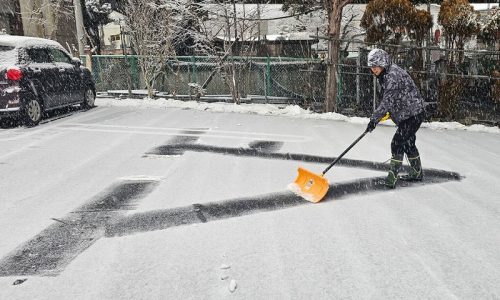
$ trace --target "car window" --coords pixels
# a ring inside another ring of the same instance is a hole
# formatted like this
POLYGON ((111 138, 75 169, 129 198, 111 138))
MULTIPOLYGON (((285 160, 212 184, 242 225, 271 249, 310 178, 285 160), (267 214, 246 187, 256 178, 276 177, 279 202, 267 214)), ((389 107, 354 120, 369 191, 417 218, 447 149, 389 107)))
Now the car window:
POLYGON ((68 63, 72 63, 71 58, 62 51, 58 49, 53 49, 54 48, 50 49, 50 51, 51 54, 54 62, 59 62, 68 63))
POLYGON ((0 45, 0 53, 3 52, 5 52, 10 51, 14 49, 14 47, 10 46, 0 45))
POLYGON ((51 59, 47 49, 37 48, 33 48, 31 49, 27 49, 27 53, 30 61, 36 63, 50 63, 51 59))

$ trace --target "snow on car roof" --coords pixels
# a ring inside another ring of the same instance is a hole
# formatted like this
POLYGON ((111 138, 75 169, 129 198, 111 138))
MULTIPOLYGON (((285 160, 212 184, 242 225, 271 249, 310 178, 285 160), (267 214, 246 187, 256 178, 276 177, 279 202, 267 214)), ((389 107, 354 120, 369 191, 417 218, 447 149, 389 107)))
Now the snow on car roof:
POLYGON ((16 47, 26 47, 41 46, 45 46, 54 48, 64 49, 58 42, 46 39, 34 37, 21 36, 9 35, 0 35, 0 45, 16 47))
POLYGON ((38 48, 38 47, 55 48, 68 53, 58 42, 51 40, 41 38, 21 36, 9 35, 0 35, 0 66, 4 67, 7 66, 16 64, 18 61, 18 50, 15 48, 29 48, 33 47, 38 48))

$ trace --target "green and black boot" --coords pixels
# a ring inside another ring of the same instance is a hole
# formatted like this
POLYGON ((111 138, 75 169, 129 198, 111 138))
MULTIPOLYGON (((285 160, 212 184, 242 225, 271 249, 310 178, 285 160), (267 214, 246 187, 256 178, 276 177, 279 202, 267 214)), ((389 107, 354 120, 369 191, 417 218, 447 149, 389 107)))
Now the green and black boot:
POLYGON ((390 169, 384 184, 388 187, 392 189, 396 188, 396 184, 398 179, 398 174, 403 162, 403 157, 395 156, 393 156, 390 161, 390 169))
POLYGON ((408 158, 410 166, 410 170, 408 174, 409 175, 405 175, 401 176, 402 181, 403 180, 410 181, 422 181, 423 177, 423 172, 421 164, 420 156, 416 156, 418 157, 408 158))

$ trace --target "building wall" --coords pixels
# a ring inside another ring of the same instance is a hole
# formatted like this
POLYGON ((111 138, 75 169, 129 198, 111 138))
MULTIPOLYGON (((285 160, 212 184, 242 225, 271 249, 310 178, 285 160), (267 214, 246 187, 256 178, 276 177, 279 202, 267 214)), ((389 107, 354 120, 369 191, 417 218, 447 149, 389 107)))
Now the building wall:
POLYGON ((46 38, 58 41, 60 43, 69 51, 73 53, 78 47, 76 36, 76 27, 74 18, 73 7, 66 1, 62 1, 63 5, 60 9, 51 4, 50 0, 19 0, 20 6, 20 12, 23 25, 23 35, 37 37, 46 38))
POLYGON ((19 4, 18 0, 7 0, 9 1, 2 0, 0 3, 0 32, 4 32, 8 34, 19 35, 23 33, 23 27, 22 20, 19 14, 20 10, 19 4))
POLYGON ((120 24, 125 24, 124 17, 122 14, 113 11, 110 15, 110 19, 115 20, 115 21, 102 26, 102 31, 101 33, 103 42, 102 49, 102 54, 124 54, 124 48, 127 53, 130 54, 130 36, 123 32, 123 28, 120 24))

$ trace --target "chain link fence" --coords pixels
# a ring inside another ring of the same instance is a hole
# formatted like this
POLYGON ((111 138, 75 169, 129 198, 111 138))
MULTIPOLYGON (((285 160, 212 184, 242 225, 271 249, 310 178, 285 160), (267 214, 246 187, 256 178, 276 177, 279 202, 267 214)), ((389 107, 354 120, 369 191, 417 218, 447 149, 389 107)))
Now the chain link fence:
MULTIPOLYGON (((159 96, 167 96, 182 99, 194 99, 193 86, 204 87, 204 98, 231 99, 230 84, 233 80, 243 102, 277 103, 294 104, 317 111, 323 111, 325 95, 327 64, 325 60, 308 58, 252 57, 218 57, 192 56, 166 58, 155 80, 154 87, 159 96)), ((386 50, 392 55, 394 62, 407 70, 417 83, 426 102, 428 119, 435 120, 453 120, 469 123, 473 122, 500 124, 500 51, 453 51, 434 47, 424 48, 387 45, 377 45, 386 50), (462 59, 462 63, 452 65, 448 62, 458 58, 462 59)), ((348 47, 354 51, 342 51, 338 67, 340 73, 338 85, 337 107, 339 112, 349 115, 369 116, 380 100, 376 86, 376 80, 366 65, 369 48, 364 44, 358 41, 347 41, 351 44, 357 42, 359 47, 348 47)), ((137 90, 144 89, 144 82, 137 56, 95 56, 90 59, 83 56, 84 63, 91 67, 98 92, 137 90)))
MULTIPOLYGON (((427 119, 432 120, 454 120, 469 124, 474 123, 482 123, 500 125, 500 51, 456 50, 444 49, 436 47, 416 47, 396 45, 375 45, 384 49, 391 54, 393 62, 405 69, 415 81, 426 103, 427 119)), ((367 58, 369 50, 363 42, 355 41, 360 44, 356 51, 342 52, 339 66, 340 72, 339 92, 337 100, 340 111, 347 110, 359 115, 368 114, 378 105, 380 99, 376 82, 367 65, 367 58)))
MULTIPOLYGON (((221 57, 191 56, 169 58, 165 60, 154 82, 155 90, 159 91, 161 95, 183 98, 194 96, 193 86, 204 86, 204 95, 221 96, 231 96, 230 81, 234 78, 240 97, 257 99, 270 103, 281 103, 305 105, 314 102, 316 109, 321 110, 324 99, 324 88, 326 77, 326 65, 319 59, 258 57, 229 57, 223 61, 221 57)), ((98 92, 134 90, 144 89, 143 77, 140 68, 138 57, 131 55, 95 55, 90 58, 82 57, 84 64, 91 68, 98 92)))

